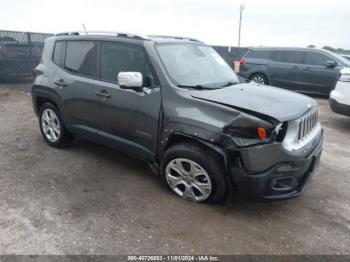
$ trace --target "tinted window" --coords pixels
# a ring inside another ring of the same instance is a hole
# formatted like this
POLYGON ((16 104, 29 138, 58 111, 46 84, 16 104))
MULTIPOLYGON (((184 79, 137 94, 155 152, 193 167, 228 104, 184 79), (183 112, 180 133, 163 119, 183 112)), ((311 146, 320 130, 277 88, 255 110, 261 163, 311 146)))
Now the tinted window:
POLYGON ((269 59, 270 57, 270 53, 272 53, 268 50, 253 50, 249 51, 246 57, 249 58, 265 59, 269 59))
POLYGON ((306 63, 312 65, 326 66, 325 65, 326 61, 331 60, 333 60, 332 59, 320 53, 314 52, 307 52, 306 55, 306 63))
POLYGON ((97 77, 97 48, 95 42, 81 41, 67 41, 66 53, 65 68, 70 71, 79 74, 92 77, 97 77))
POLYGON ((53 61, 58 65, 63 65, 64 55, 65 42, 61 41, 57 42, 56 43, 54 48, 53 61))
POLYGON ((280 51, 274 51, 274 53, 273 60, 276 61, 288 63, 303 63, 304 59, 304 52, 298 51, 292 51, 282 50, 280 51))
MULTIPOLYGON (((145 53, 143 49, 139 47, 125 45, 121 44, 111 43, 102 43, 101 48, 101 78, 104 80, 117 82, 117 77, 119 72, 138 72, 142 73, 145 80, 149 80, 153 77, 149 66, 147 62, 145 53)), ((153 83, 147 82, 144 86, 149 86, 153 83)))

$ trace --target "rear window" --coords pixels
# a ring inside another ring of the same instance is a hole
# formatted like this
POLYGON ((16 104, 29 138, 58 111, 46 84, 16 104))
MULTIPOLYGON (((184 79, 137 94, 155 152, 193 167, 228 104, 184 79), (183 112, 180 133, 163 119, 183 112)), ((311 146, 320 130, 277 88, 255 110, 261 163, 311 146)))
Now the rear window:
POLYGON ((66 50, 65 69, 78 74, 91 77, 97 77, 97 46, 96 42, 84 41, 68 41, 67 43, 66 50))
POLYGON ((252 50, 248 51, 248 52, 246 56, 248 58, 265 59, 269 59, 270 57, 271 51, 267 50, 252 50))
POLYGON ((304 52, 300 51, 278 50, 280 51, 274 51, 273 58, 274 61, 282 62, 287 63, 296 63, 300 64, 304 63, 304 52))
POLYGON ((54 49, 53 60, 57 65, 63 65, 64 59, 64 54, 65 42, 63 41, 58 41, 60 42, 56 42, 54 49))

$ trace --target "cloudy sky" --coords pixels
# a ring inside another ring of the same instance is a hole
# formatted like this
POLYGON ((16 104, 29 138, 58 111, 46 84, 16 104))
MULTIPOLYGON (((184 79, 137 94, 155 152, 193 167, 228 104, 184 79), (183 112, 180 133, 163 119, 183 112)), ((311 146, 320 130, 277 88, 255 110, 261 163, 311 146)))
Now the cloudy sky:
POLYGON ((319 47, 326 45, 350 49, 350 0, 321 1, 293 0, 183 0, 41 0, 0 0, 1 13, 0 18, 0 30, 12 30, 42 32, 55 32, 82 30, 81 22, 84 22, 88 30, 102 30, 135 32, 145 34, 159 34, 189 36, 197 38, 211 44, 237 46, 238 30, 239 4, 245 3, 242 28, 242 46, 305 46, 313 44, 319 47))

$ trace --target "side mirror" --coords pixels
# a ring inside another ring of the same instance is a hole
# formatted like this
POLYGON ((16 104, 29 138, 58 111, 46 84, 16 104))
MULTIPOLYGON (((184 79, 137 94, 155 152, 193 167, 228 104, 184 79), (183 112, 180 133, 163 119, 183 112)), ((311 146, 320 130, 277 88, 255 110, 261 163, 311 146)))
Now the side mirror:
POLYGON ((119 72, 118 75, 118 83, 120 87, 126 89, 130 89, 134 90, 138 92, 142 91, 143 85, 143 77, 142 73, 138 72, 119 72))
POLYGON ((336 61, 332 60, 327 60, 329 61, 326 61, 325 65, 327 66, 325 67, 333 68, 337 66, 338 65, 336 61))

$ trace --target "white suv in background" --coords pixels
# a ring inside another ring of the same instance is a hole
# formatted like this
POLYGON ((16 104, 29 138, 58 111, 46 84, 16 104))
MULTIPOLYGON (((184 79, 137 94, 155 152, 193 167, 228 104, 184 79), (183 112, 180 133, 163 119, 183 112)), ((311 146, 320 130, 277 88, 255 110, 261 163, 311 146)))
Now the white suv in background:
POLYGON ((330 96, 330 106, 333 111, 337 113, 345 115, 350 116, 350 68, 345 68, 341 70, 341 74, 339 79, 335 88, 331 93, 330 96))

